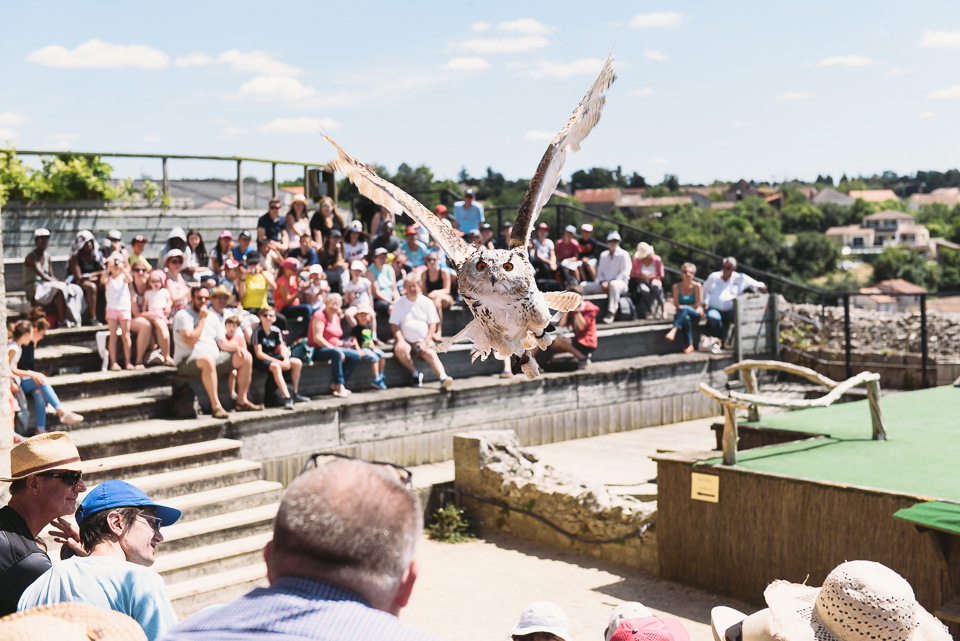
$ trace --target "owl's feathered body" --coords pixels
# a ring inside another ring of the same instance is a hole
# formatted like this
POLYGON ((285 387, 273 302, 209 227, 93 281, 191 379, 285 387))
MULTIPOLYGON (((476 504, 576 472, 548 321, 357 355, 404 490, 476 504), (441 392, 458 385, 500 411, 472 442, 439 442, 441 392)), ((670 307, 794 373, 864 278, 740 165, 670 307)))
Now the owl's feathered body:
POLYGON ((468 244, 416 199, 382 178, 350 155, 324 133, 324 138, 338 149, 339 157, 328 163, 328 168, 343 171, 363 195, 395 214, 406 213, 426 228, 444 250, 456 267, 460 292, 475 318, 461 332, 438 347, 441 352, 455 342, 469 339, 474 345, 473 358, 485 359, 492 351, 498 359, 507 360, 513 355, 521 356, 522 370, 531 379, 540 373, 530 353, 536 348, 545 349, 551 344, 551 309, 562 313, 579 308, 581 296, 574 292, 540 292, 536 284, 535 273, 526 252, 532 229, 542 208, 555 190, 567 152, 578 150, 580 144, 599 119, 605 99, 603 94, 615 79, 611 54, 597 78, 564 127, 548 146, 521 204, 510 240, 511 249, 491 250, 468 244))

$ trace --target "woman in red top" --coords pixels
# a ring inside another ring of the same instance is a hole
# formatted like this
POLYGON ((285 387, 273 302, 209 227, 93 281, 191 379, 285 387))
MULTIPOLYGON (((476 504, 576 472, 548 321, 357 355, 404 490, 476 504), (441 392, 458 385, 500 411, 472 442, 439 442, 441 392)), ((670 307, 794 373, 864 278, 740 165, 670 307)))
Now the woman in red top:
POLYGON ((280 275, 276 280, 277 284, 274 293, 274 306, 277 312, 287 320, 287 327, 289 334, 287 341, 291 344, 307 333, 312 311, 310 306, 301 304, 300 299, 301 290, 300 265, 298 259, 290 257, 283 260, 280 266, 280 275))
POLYGON ((325 307, 314 313, 309 326, 308 344, 314 348, 314 361, 330 360, 333 381, 329 387, 334 395, 345 398, 351 395, 345 384, 362 358, 362 352, 344 346, 341 319, 342 296, 334 292, 327 295, 325 307))
MULTIPOLYGON (((598 341, 596 325, 599 309, 595 304, 583 298, 581 304, 577 310, 563 314, 560 320, 560 325, 569 327, 573 332, 573 337, 567 336, 558 336, 549 347, 548 352, 566 352, 572 354, 579 362, 579 367, 583 368, 590 363, 590 356, 597 347, 598 341)), ((583 294, 579 285, 569 285, 566 290, 583 294)))

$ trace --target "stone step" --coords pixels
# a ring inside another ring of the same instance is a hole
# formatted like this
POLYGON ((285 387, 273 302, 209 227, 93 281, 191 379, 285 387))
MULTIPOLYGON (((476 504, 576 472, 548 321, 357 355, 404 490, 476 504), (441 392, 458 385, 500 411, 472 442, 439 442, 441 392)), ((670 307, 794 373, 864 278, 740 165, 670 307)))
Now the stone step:
POLYGON ((169 586, 167 591, 175 611, 181 619, 206 607, 231 602, 255 588, 267 586, 266 565, 262 562, 254 564, 199 577, 175 583, 169 586))
POLYGON ((144 476, 124 479, 142 490, 155 501, 159 502, 164 499, 260 480, 261 476, 261 463, 244 459, 236 459, 217 463, 165 472, 144 476))
POLYGON ((65 374, 51 377, 50 381, 61 401, 101 396, 106 389, 111 393, 129 393, 149 389, 165 388, 169 383, 169 377, 177 371, 172 367, 158 366, 145 369, 135 370, 108 371, 100 370, 88 372, 65 374))
MULTIPOLYGON (((41 345, 45 347, 49 347, 69 344, 95 348, 96 344, 95 336, 98 331, 106 330, 107 326, 87 326, 70 328, 60 327, 48 331, 45 336, 41 345)), ((24 300, 26 295, 21 292, 14 292, 14 294, 23 294, 24 300)), ((12 292, 7 292, 8 299, 12 292)))
POLYGON ((279 506, 278 501, 268 504, 204 518, 187 521, 180 521, 162 530, 164 538, 163 549, 165 553, 172 553, 194 548, 198 548, 234 539, 270 531, 279 506))
POLYGON ((272 532, 268 531, 199 548, 188 549, 167 554, 163 553, 164 543, 159 546, 157 559, 152 569, 161 574, 168 586, 184 581, 239 568, 255 565, 262 560, 264 546, 272 539, 272 532))
POLYGON ((102 361, 94 346, 75 344, 47 345, 41 342, 35 352, 36 366, 38 371, 47 375, 57 375, 75 373, 99 371, 101 367, 102 361))
POLYGON ((236 440, 226 439, 216 439, 155 450, 125 454, 88 461, 93 466, 100 465, 84 475, 91 485, 107 479, 118 478, 132 482, 134 478, 189 468, 238 459, 242 443, 236 440))
POLYGON ((82 459, 86 460, 160 449, 164 448, 220 438, 225 434, 225 421, 205 416, 197 419, 155 419, 94 427, 87 427, 85 423, 74 426, 70 433, 71 439, 78 448, 82 459))
MULTIPOLYGON (((87 398, 75 399, 64 403, 65 408, 83 415, 85 422, 75 425, 61 426, 56 412, 49 405, 47 409, 47 430, 61 430, 69 431, 105 425, 136 422, 169 416, 170 388, 149 388, 141 391, 116 394, 107 394, 87 398)), ((101 385, 108 391, 111 383, 107 380, 101 385)))
POLYGON ((163 504, 182 510, 183 514, 181 518, 185 521, 196 520, 230 512, 258 507, 270 503, 279 502, 283 488, 281 483, 260 480, 168 498, 163 504))

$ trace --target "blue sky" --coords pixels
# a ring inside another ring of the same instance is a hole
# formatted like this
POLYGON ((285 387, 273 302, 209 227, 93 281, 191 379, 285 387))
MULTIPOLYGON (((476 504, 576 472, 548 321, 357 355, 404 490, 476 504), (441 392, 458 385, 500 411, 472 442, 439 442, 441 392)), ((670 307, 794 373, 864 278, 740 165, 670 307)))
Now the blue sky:
MULTIPOLYGON (((960 4, 954 1, 872 2, 536 2, 183 2, 4 3, 4 32, 0 39, 0 141, 13 140, 22 148, 211 155, 240 155, 324 163, 335 153, 318 135, 319 123, 356 158, 395 169, 399 163, 430 166, 438 178, 455 178, 462 166, 475 176, 491 167, 509 178, 530 177, 550 138, 562 127, 612 49, 619 78, 609 92, 604 115, 579 152, 569 157, 563 176, 591 166, 617 167, 659 183, 665 173, 677 173, 684 184, 747 178, 766 180, 893 171, 958 167, 960 87, 960 4)), ((170 162, 173 177, 230 176, 235 168, 226 164, 170 162)), ((115 161, 118 174, 159 176, 159 160, 115 161)), ((250 166, 247 173, 267 177, 267 168, 250 166)))

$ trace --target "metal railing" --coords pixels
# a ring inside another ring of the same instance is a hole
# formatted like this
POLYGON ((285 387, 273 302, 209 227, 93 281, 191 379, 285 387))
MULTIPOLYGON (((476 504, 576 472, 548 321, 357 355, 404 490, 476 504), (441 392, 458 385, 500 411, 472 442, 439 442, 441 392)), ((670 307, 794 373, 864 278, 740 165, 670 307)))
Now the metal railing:
POLYGON ((161 159, 162 169, 162 192, 165 196, 169 194, 168 160, 208 160, 236 162, 236 184, 237 204, 238 210, 243 208, 242 166, 244 162, 267 163, 271 164, 271 197, 277 197, 278 186, 276 169, 278 165, 290 165, 303 167, 303 174, 304 185, 308 185, 308 173, 311 168, 322 169, 325 165, 321 163, 316 163, 233 156, 211 156, 167 154, 140 154, 112 152, 50 151, 8 149, 3 151, 9 157, 20 155, 31 156, 69 156, 88 157, 139 158, 161 159))

